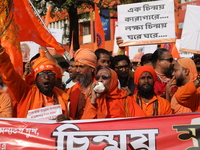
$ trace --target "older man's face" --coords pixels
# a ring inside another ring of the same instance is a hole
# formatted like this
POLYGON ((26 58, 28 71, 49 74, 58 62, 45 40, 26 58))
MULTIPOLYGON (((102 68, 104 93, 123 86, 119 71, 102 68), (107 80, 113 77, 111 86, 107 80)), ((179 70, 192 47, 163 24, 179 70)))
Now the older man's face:
POLYGON ((82 87, 87 87, 93 80, 93 73, 94 69, 91 67, 87 65, 83 64, 79 65, 81 64, 77 65, 76 66, 76 78, 78 82, 79 82, 82 87))

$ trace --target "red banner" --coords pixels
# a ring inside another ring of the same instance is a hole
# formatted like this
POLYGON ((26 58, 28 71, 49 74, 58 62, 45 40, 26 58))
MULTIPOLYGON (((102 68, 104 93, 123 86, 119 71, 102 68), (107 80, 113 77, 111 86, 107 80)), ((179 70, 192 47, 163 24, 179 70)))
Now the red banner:
POLYGON ((18 118, 8 119, 0 119, 0 135, 1 139, 0 144, 0 149, 30 150, 47 150, 54 149, 61 150, 65 149, 70 150, 103 150, 130 150, 128 149, 137 150, 195 150, 200 149, 200 113, 190 113, 192 114, 171 115, 152 117, 118 119, 86 120, 72 120, 59 123, 55 123, 55 121, 47 121, 22 119, 18 118))

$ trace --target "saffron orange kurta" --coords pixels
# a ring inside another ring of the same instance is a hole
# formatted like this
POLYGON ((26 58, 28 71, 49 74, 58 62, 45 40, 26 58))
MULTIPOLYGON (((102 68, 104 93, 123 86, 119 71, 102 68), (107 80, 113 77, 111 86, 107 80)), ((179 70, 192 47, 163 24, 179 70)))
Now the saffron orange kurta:
POLYGON ((176 109, 175 110, 181 113, 194 112, 200 111, 200 88, 197 89, 194 84, 193 82, 190 82, 186 84, 185 85, 178 89, 174 96, 175 96, 175 98, 179 104, 180 105, 184 106, 185 107, 181 107, 180 110, 177 108, 179 106, 174 106, 176 109))
MULTIPOLYGON (((142 102, 141 107, 144 112, 146 115, 147 116, 152 116, 154 107, 154 103, 157 99, 158 101, 158 115, 163 115, 172 114, 171 104, 165 99, 159 96, 153 96, 153 98, 147 103, 143 102, 145 101, 140 101, 142 102)), ((137 95, 136 93, 134 96, 133 94, 133 98, 136 102, 137 99, 140 99, 137 95)))
MULTIPOLYGON (((18 109, 17 107, 18 112, 17 117, 21 118, 25 118, 27 116, 28 110, 41 108, 45 99, 44 95, 42 94, 36 86, 37 85, 30 85, 26 84, 26 83, 14 69, 9 57, 7 53, 5 51, 0 54, 0 68, 2 72, 3 80, 4 78, 4 83, 8 86, 9 90, 13 93, 16 99, 18 104, 18 109)), ((63 114, 65 114, 67 115, 68 95, 61 90, 55 87, 54 86, 53 92, 58 101, 62 108, 63 114)))

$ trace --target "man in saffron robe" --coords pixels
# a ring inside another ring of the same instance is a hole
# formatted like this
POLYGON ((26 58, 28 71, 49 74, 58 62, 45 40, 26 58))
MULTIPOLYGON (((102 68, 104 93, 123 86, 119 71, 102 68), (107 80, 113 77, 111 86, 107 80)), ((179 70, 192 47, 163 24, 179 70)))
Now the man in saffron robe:
POLYGON ((133 98, 136 102, 142 109, 147 116, 152 116, 161 115, 172 114, 172 111, 170 103, 165 99, 155 94, 154 89, 154 84, 157 79, 157 77, 153 67, 151 66, 141 66, 137 68, 134 75, 135 75, 134 82, 137 86, 138 91, 137 94, 133 95, 133 98))
POLYGON ((69 95, 70 99, 70 106, 69 115, 71 119, 81 119, 82 116, 85 108, 86 103, 86 99, 90 96, 91 96, 91 86, 94 80, 95 73, 96 69, 97 59, 95 54, 93 50, 85 48, 82 48, 77 51, 76 52, 74 56, 76 69, 76 77, 77 83, 66 91, 69 95))
POLYGON ((22 118, 26 118, 27 116, 28 110, 36 109, 57 104, 60 104, 62 109, 62 113, 66 115, 67 115, 68 95, 61 90, 56 87, 55 86, 56 76, 57 78, 56 68, 55 63, 46 58, 44 52, 41 52, 41 56, 37 59, 32 67, 32 71, 35 79, 36 84, 32 85, 28 85, 16 71, 15 71, 8 54, 5 52, 4 48, 0 46, 0 67, 5 84, 7 85, 9 89, 14 95, 16 99, 18 104, 17 113, 17 117, 22 118))
POLYGON ((198 74, 196 67, 196 66, 193 60, 189 58, 182 58, 178 59, 174 66, 174 70, 173 75, 176 81, 176 85, 179 87, 172 98, 171 103, 174 113, 186 113, 200 111, 200 103, 199 105, 200 99, 200 90, 199 86, 200 84, 198 74))

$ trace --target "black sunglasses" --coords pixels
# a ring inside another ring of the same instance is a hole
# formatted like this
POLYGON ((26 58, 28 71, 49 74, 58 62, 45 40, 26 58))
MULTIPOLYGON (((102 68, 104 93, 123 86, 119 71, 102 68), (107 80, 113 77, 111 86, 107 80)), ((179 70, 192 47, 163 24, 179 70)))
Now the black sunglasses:
POLYGON ((43 77, 47 76, 45 75, 51 76, 55 76, 56 74, 52 72, 40 72, 39 71, 38 76, 43 77))
POLYGON ((171 64, 174 60, 174 58, 170 58, 166 59, 159 59, 162 60, 166 60, 170 62, 171 64))
POLYGON ((101 76, 97 76, 95 77, 97 81, 98 80, 101 78, 104 80, 106 80, 110 78, 110 76, 108 75, 103 75, 101 76))

